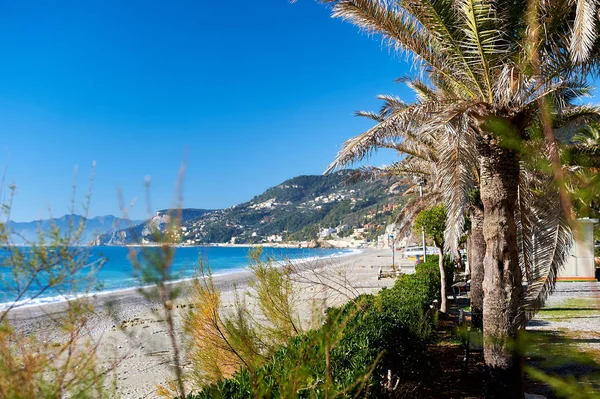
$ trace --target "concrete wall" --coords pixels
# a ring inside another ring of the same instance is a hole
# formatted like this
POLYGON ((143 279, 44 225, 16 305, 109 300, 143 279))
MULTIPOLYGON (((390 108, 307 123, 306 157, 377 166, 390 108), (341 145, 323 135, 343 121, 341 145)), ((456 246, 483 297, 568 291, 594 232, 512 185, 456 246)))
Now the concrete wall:
POLYGON ((597 219, 577 219, 575 229, 579 234, 571 250, 571 255, 566 265, 559 271, 558 280, 595 280, 594 249, 593 227, 595 223, 599 223, 597 219))

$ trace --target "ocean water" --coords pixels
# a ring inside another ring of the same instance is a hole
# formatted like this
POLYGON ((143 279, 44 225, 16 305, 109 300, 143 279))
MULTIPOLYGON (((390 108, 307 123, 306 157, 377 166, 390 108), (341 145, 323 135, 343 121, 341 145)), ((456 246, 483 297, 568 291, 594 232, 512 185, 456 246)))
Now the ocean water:
MULTIPOLYGON (((86 266, 76 276, 77 282, 66 282, 54 289, 47 290, 37 297, 32 298, 48 281, 49 276, 41 275, 37 280, 32 282, 27 294, 17 299, 18 292, 11 267, 0 267, 0 311, 16 301, 18 307, 63 301, 81 295, 87 295, 105 292, 112 292, 147 285, 136 272, 129 258, 131 248, 125 247, 105 246, 86 249, 86 266), (103 262, 100 268, 95 266, 103 262)), ((213 275, 219 275, 242 271, 248 266, 249 247, 181 247, 176 249, 171 272, 172 280, 190 279, 196 276, 199 260, 210 267, 213 275)), ((356 250, 340 249, 273 248, 263 248, 263 257, 267 256, 277 261, 286 261, 299 262, 322 258, 345 256, 356 252, 356 250)), ((156 251, 160 249, 147 247, 142 251, 156 251)), ((141 248, 133 248, 140 254, 141 248)), ((27 248, 22 249, 27 255, 27 248)), ((7 255, 0 252, 0 257, 7 255)), ((137 256, 141 260, 143 256, 137 256)))

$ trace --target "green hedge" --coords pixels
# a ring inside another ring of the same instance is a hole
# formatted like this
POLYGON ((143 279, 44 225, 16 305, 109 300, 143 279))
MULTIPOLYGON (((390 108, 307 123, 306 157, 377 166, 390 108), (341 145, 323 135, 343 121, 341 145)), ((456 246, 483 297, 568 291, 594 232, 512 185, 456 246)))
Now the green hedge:
POLYGON ((188 399, 283 397, 311 398, 328 396, 332 393, 346 391, 342 397, 353 397, 360 392, 360 397, 381 397, 381 382, 389 370, 404 383, 419 380, 427 369, 426 347, 432 340, 437 315, 430 305, 439 295, 439 272, 436 266, 429 263, 418 266, 415 275, 402 275, 391 289, 383 289, 378 295, 363 295, 341 307, 328 309, 325 322, 322 327, 292 339, 265 364, 256 370, 242 369, 231 378, 203 388, 200 392, 188 395, 188 399), (327 374, 326 359, 328 352, 330 361, 330 378, 327 374))
MULTIPOLYGON (((429 255, 427 258, 427 262, 417 265, 416 268, 418 270, 425 270, 425 269, 429 272, 434 273, 439 275, 439 255, 429 255)), ((445 256, 444 261, 445 268, 446 274, 446 279, 447 287, 450 287, 454 283, 455 265, 451 260, 449 256, 445 256)))

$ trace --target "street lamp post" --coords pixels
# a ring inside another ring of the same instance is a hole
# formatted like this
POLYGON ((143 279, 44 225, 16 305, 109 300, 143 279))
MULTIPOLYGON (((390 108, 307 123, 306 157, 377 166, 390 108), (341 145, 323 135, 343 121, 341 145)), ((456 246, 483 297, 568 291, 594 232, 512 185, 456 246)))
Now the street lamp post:
MULTIPOLYGON (((422 236, 423 257, 423 262, 426 262, 426 244, 425 237, 424 228, 425 227, 421 226, 422 236)), ((425 179, 422 178, 418 181, 420 196, 421 199, 423 195, 423 186, 426 182, 425 179)))
POLYGON ((395 271, 395 245, 394 236, 390 234, 388 238, 392 240, 392 246, 391 244, 392 250, 392 267, 395 271))

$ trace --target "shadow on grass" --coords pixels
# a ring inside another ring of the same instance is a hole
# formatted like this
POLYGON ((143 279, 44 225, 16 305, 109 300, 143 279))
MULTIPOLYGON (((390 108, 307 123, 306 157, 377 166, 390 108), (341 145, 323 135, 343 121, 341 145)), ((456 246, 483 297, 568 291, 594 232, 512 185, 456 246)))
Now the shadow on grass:
POLYGON ((550 322, 542 319, 535 319, 530 321, 529 321, 527 325, 529 327, 537 327, 546 326, 550 324, 550 322))
POLYGON ((527 377, 529 383, 536 386, 537 393, 541 393, 549 398, 575 397, 580 398, 596 398, 600 389, 600 365, 594 355, 594 351, 587 348, 578 347, 579 344, 600 344, 600 339, 594 338, 582 338, 572 337, 563 332, 557 331, 546 331, 536 330, 527 332, 522 336, 521 349, 525 356, 527 377))

